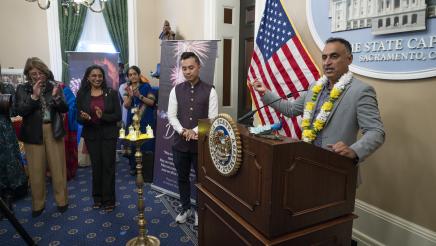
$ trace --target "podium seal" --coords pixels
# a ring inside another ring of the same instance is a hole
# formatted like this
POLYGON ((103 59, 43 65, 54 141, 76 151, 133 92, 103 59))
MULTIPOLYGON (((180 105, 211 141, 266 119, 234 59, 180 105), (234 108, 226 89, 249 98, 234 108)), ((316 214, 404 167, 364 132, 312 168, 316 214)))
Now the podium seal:
POLYGON ((220 114, 214 118, 210 128, 209 135, 209 149, 212 161, 215 167, 219 173, 224 176, 231 176, 236 174, 242 162, 242 146, 239 132, 236 125, 230 115, 226 114, 220 114))

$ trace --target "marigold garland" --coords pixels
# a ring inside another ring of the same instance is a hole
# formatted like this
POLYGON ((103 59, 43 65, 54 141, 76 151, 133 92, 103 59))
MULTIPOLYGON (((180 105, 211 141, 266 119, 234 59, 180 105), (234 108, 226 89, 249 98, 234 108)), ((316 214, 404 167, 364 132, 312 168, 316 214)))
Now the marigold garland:
POLYGON ((312 120, 313 113, 315 109, 316 101, 323 87, 328 81, 327 77, 324 75, 318 80, 312 88, 313 94, 311 100, 306 103, 304 110, 302 122, 302 130, 303 128, 302 137, 303 141, 311 143, 315 140, 319 132, 324 128, 326 121, 332 110, 335 102, 340 96, 344 90, 345 86, 351 83, 352 78, 352 74, 349 70, 347 73, 343 74, 337 83, 336 82, 330 92, 329 97, 323 104, 320 111, 311 125, 310 123, 312 120))

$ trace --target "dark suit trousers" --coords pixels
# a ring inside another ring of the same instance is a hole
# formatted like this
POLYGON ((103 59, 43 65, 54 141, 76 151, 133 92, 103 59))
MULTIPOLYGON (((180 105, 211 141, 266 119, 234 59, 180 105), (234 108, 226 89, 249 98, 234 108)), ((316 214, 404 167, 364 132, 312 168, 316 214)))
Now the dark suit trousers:
MULTIPOLYGON (((191 208, 191 187, 190 174, 191 166, 195 171, 195 178, 194 182, 197 183, 197 159, 198 153, 182 152, 177 150, 173 148, 173 161, 175 165, 177 171, 178 177, 178 184, 180 197, 180 201, 182 205, 182 209, 185 211, 191 208)), ((197 204, 197 196, 195 196, 195 200, 197 204)))
POLYGON ((86 146, 90 155, 91 162, 92 166, 92 185, 93 183, 92 192, 94 202, 100 202, 104 204, 112 205, 115 204, 115 167, 116 147, 117 139, 103 139, 102 133, 98 135, 97 139, 85 139, 86 146))

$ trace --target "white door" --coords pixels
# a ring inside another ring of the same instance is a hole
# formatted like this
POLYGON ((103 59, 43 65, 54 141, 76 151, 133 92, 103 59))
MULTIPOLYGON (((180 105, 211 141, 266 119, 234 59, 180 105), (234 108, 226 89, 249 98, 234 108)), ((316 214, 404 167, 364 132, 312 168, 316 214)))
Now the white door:
POLYGON ((219 99, 219 113, 226 113, 231 115, 235 121, 237 117, 238 89, 238 74, 239 34, 239 25, 240 7, 239 0, 205 0, 205 11, 204 15, 205 23, 204 29, 205 39, 212 39, 221 40, 218 43, 218 55, 216 63, 214 83, 219 99))

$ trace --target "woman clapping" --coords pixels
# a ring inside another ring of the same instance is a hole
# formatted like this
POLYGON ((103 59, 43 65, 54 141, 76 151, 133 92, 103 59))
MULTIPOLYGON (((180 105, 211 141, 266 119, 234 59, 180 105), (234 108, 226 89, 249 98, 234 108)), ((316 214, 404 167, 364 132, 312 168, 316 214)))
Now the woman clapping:
POLYGON ((118 129, 117 122, 121 120, 121 111, 119 102, 117 92, 108 87, 107 84, 104 71, 102 67, 95 65, 88 67, 81 82, 81 85, 76 97, 77 109, 78 113, 77 118, 79 123, 83 124, 82 136, 89 151, 92 167, 92 185, 93 183, 92 193, 94 201, 93 208, 98 208, 103 207, 105 211, 109 212, 113 210, 115 206, 115 168, 116 146, 118 135, 118 129))
MULTIPOLYGON (((126 88, 126 92, 123 98, 123 106, 128 109, 127 118, 127 126, 130 126, 133 122, 133 115, 132 108, 136 108, 139 110, 140 122, 140 131, 145 133, 147 125, 155 129, 155 124, 153 111, 156 99, 153 93, 150 84, 141 82, 141 72, 138 66, 132 66, 128 69, 127 73, 129 81, 126 88)), ((143 157, 142 161, 144 182, 153 182, 153 162, 152 164, 154 149, 154 139, 148 141, 141 146, 141 150, 143 153, 143 157)), ((129 156, 130 172, 131 175, 135 175, 136 171, 136 162, 134 152, 129 156)))
POLYGON ((68 207, 66 168, 64 140, 65 132, 62 113, 68 112, 68 108, 62 90, 57 83, 49 80, 50 70, 39 58, 33 57, 27 60, 24 68, 24 72, 27 82, 17 87, 16 100, 16 109, 18 114, 23 117, 21 129, 20 139, 24 144, 28 165, 32 199, 32 217, 38 216, 44 211, 46 194, 45 189, 46 167, 46 162, 48 164, 51 174, 54 197, 58 207, 58 211, 65 212, 68 207))

